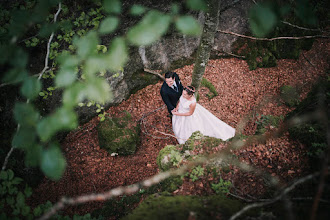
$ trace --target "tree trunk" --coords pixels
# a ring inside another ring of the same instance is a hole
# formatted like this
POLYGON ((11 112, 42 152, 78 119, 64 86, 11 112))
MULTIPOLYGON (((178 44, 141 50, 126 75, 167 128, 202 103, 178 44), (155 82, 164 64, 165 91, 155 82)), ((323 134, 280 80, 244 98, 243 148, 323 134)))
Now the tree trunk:
POLYGON ((195 62, 194 69, 192 75, 192 86, 194 86, 196 90, 196 96, 198 96, 198 92, 204 72, 210 56, 210 52, 214 43, 214 38, 217 28, 219 19, 220 9, 220 0, 208 0, 207 2, 209 10, 205 14, 205 20, 203 30, 200 41, 200 44, 198 48, 197 55, 195 62))

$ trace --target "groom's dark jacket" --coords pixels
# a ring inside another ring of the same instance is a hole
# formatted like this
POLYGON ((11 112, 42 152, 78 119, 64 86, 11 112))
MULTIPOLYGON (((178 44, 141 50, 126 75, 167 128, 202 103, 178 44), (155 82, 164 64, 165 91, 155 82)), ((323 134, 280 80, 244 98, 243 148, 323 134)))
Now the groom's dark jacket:
POLYGON ((174 76, 178 91, 176 91, 172 88, 167 85, 165 81, 164 82, 161 88, 160 93, 162 98, 164 102, 167 106, 167 108, 170 114, 172 114, 171 111, 175 108, 178 101, 181 95, 182 95, 183 87, 178 75, 175 73, 174 72, 174 76))

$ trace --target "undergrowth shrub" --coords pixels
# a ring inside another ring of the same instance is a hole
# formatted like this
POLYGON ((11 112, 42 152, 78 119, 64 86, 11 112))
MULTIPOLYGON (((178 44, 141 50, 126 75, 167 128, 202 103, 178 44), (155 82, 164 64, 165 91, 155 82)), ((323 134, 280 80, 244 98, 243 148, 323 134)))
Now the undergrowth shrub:
MULTIPOLYGON (((323 154, 323 153, 327 148, 327 140, 326 138, 328 122, 324 120, 314 120, 307 123, 296 126, 289 128, 290 139, 297 140, 308 148, 308 153, 307 153, 311 160, 311 167, 317 168, 320 164, 320 158, 323 154)), ((290 119, 294 117, 299 117, 303 115, 309 114, 318 110, 321 103, 324 103, 324 106, 329 106, 330 100, 330 85, 329 70, 328 70, 326 78, 321 78, 315 85, 304 100, 297 106, 295 110, 286 115, 286 120, 290 119)), ((329 118, 330 114, 328 110, 324 109, 326 110, 327 118, 329 118)))

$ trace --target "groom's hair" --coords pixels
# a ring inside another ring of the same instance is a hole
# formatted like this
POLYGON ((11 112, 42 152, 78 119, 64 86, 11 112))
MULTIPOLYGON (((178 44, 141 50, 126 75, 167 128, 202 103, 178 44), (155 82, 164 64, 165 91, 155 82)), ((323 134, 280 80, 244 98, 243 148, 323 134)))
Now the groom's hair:
POLYGON ((174 72, 166 72, 165 74, 165 78, 174 78, 174 72))

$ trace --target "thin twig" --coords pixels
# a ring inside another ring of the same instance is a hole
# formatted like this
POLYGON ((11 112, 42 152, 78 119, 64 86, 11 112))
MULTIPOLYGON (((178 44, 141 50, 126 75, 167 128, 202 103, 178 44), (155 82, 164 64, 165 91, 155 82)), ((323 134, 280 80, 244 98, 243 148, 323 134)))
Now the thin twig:
POLYGON ((277 40, 295 40, 304 39, 321 38, 330 38, 330 36, 324 35, 314 35, 310 36, 292 37, 284 37, 266 38, 258 38, 250 36, 248 36, 232 32, 228 31, 218 30, 217 31, 221 33, 228 34, 244 38, 246 38, 254 40, 272 41, 277 40))
MULTIPOLYGON (((49 68, 48 66, 50 50, 50 45, 52 40, 54 36, 54 32, 53 31, 48 41, 47 48, 47 53, 45 59, 45 64, 44 68, 40 73, 38 79, 39 80, 40 80, 45 71, 49 68)), ((58 9, 54 17, 53 23, 55 23, 57 19, 57 17, 59 14, 61 10, 61 3, 60 1, 58 8, 58 9)))
POLYGON ((2 167, 2 170, 5 170, 8 162, 8 160, 12 153, 14 149, 14 147, 11 147, 11 148, 6 157, 2 167))
POLYGON ((313 31, 324 32, 322 30, 318 29, 308 29, 310 28, 301 27, 297 25, 292 24, 286 21, 280 21, 283 23, 296 28, 304 30, 313 31))
POLYGON ((218 51, 218 54, 216 55, 221 56, 220 52, 221 53, 225 53, 225 54, 239 58, 241 58, 245 59, 247 57, 239 55, 224 51, 218 51))
POLYGON ((307 62, 315 68, 316 68, 314 64, 312 63, 311 62, 305 55, 306 54, 302 53, 303 57, 307 60, 307 62))
POLYGON ((164 81, 165 81, 165 77, 158 73, 158 72, 144 68, 144 70, 145 72, 153 74, 157 76, 164 81))
MULTIPOLYGON (((321 174, 319 173, 321 172, 316 172, 316 173, 308 175, 304 177, 299 179, 290 186, 284 189, 278 196, 273 199, 269 201, 256 203, 251 204, 246 206, 238 212, 231 216, 230 220, 233 220, 237 218, 247 211, 253 208, 265 206, 270 204, 274 203, 282 198, 295 188, 296 186, 305 182, 321 174)), ((328 168, 329 170, 329 167, 328 168)))

